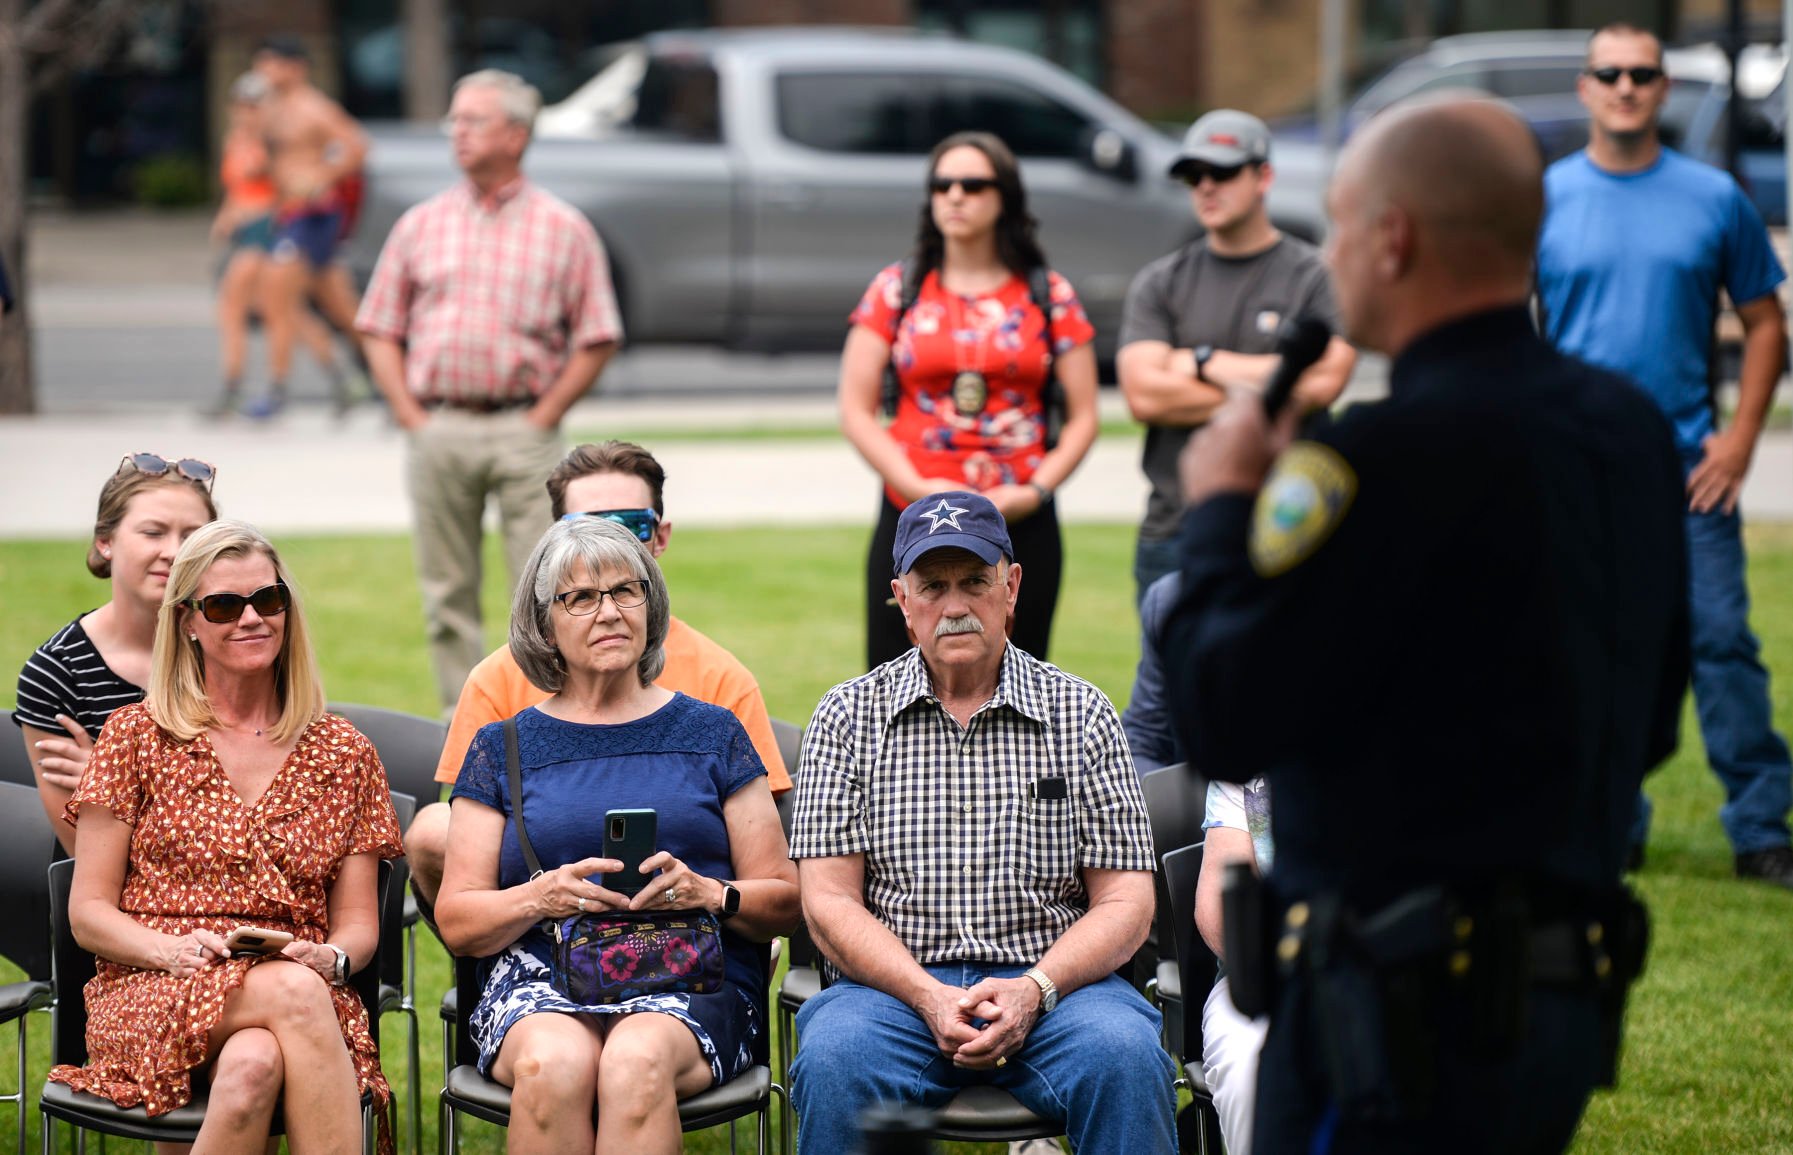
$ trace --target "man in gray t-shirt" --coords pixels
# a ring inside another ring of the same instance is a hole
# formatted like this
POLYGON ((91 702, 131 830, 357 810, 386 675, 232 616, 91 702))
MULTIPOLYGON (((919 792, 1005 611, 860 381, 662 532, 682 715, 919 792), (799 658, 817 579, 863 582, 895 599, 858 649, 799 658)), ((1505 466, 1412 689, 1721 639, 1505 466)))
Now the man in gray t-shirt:
MULTIPOLYGON (((1148 425, 1141 465, 1152 487, 1136 550, 1135 573, 1138 597, 1160 576, 1178 568, 1175 543, 1181 508, 1176 461, 1194 428, 1205 422, 1232 389, 1262 390, 1279 359, 1273 352, 1277 328, 1286 316, 1318 316, 1336 331, 1340 323, 1321 254, 1312 245, 1281 233, 1271 224, 1264 200, 1274 177, 1270 161, 1270 134, 1263 122, 1243 112, 1218 109, 1194 123, 1169 174, 1190 185, 1193 210, 1207 235, 1145 267, 1134 279, 1125 302, 1117 363, 1119 382, 1134 417, 1148 425)), ((1356 359, 1351 346, 1335 336, 1323 357, 1300 378, 1295 397, 1305 408, 1325 408, 1341 393, 1356 359)))

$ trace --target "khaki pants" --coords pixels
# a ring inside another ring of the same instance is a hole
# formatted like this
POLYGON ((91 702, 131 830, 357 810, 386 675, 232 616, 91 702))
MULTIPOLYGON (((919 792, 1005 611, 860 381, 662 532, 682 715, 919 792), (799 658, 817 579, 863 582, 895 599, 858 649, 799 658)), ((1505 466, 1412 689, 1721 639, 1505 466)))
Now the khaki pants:
POLYGON ((496 496, 512 589, 538 539, 551 522, 551 508, 544 482, 563 454, 559 430, 539 430, 527 422, 522 409, 485 415, 446 407, 433 411, 427 424, 408 434, 407 479, 413 510, 414 549, 433 664, 444 711, 452 711, 467 675, 487 651, 481 623, 482 520, 488 496, 496 496))

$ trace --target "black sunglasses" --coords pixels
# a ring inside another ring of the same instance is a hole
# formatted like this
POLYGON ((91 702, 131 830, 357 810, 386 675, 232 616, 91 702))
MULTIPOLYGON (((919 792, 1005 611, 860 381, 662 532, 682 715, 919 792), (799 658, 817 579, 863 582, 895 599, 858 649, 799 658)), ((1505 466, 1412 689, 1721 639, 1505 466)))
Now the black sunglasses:
POLYGON ((246 606, 252 606, 260 617, 264 618, 276 616, 286 611, 290 605, 289 591, 283 583, 277 582, 260 588, 248 595, 232 593, 219 593, 200 598, 188 599, 185 604, 199 611, 207 621, 218 624, 227 624, 239 620, 246 606))
POLYGON ((1218 166, 1199 163, 1192 163, 1181 169, 1180 178, 1191 187, 1199 185, 1204 178, 1210 178, 1217 184, 1226 184, 1236 179, 1245 169, 1246 165, 1218 166))
POLYGON ((202 484, 210 494, 217 470, 211 464, 192 458, 182 458, 172 462, 154 453, 143 452, 124 457, 117 472, 123 472, 128 468, 148 476, 162 476, 172 471, 182 478, 202 484))
POLYGON ((971 177, 956 177, 937 175, 930 179, 929 186, 934 194, 946 194, 956 185, 963 189, 966 195, 977 195, 997 187, 998 181, 993 178, 971 177))
POLYGON ((1654 83, 1664 75, 1661 67, 1639 66, 1628 68, 1612 67, 1590 68, 1585 70, 1586 74, 1606 86, 1615 86, 1622 75, 1628 75, 1634 86, 1642 87, 1654 83))

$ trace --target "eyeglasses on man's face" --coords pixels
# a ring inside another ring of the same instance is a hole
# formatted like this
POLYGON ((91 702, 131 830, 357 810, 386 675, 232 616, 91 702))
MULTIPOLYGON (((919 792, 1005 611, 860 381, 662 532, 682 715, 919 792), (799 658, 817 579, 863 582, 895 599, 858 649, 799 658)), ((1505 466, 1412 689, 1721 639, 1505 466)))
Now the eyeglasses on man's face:
POLYGON ((1612 66, 1585 69, 1585 73, 1603 85, 1608 86, 1616 86, 1621 76, 1628 76, 1635 87, 1644 87, 1654 83, 1665 75, 1661 67, 1643 66, 1624 68, 1612 66))
POLYGON ((661 519, 659 514, 651 508, 571 511, 563 515, 562 521, 570 521, 585 517, 601 518, 622 526, 643 543, 650 543, 661 519))

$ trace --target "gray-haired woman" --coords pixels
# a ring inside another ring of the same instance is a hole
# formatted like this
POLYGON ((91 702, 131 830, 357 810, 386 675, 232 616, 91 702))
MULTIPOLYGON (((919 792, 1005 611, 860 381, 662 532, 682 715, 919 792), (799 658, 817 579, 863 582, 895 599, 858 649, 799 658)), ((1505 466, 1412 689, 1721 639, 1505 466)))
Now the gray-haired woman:
POLYGON ((458 954, 496 957, 470 1021, 482 1072, 514 1089, 508 1150, 672 1152, 681 1148, 676 1102, 744 1071, 766 1027, 764 942, 792 928, 798 915, 796 877, 761 763, 743 728, 728 711, 657 687, 670 611, 664 580, 652 556, 626 529, 601 519, 581 518, 554 524, 532 553, 514 599, 510 645, 525 675, 554 696, 517 716, 524 824, 545 873, 531 878, 516 838, 501 724, 488 725, 476 736, 454 790, 448 855, 437 914, 445 940, 458 954), (716 994, 662 994, 598 1006, 577 1005, 550 986, 545 921, 590 910, 705 909, 722 917, 726 983, 716 994), (621 861, 599 857, 607 809, 656 810, 659 845, 640 869, 650 880, 632 899, 594 880, 623 870, 621 861))

